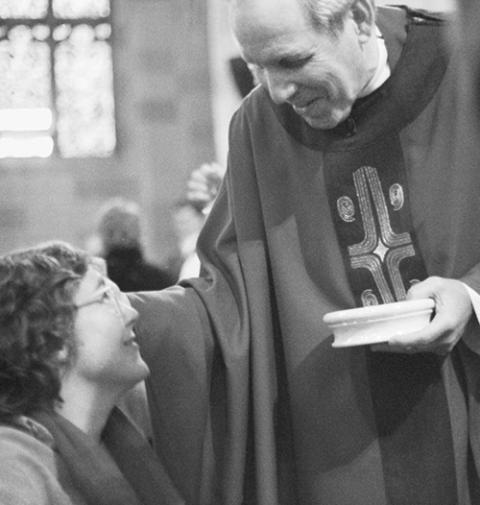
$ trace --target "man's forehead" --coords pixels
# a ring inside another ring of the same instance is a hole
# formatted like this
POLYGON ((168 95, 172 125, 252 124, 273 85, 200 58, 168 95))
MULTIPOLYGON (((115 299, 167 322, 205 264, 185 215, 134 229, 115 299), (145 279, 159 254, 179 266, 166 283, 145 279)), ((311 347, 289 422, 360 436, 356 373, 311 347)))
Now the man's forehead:
POLYGON ((284 19, 292 18, 292 15, 297 16, 305 17, 306 12, 301 0, 229 0, 230 4, 230 17, 233 25, 245 23, 253 25, 257 23, 265 23, 270 19, 272 24, 282 24, 284 19))
MULTIPOLYGON (((234 20, 233 29, 243 57, 248 62, 259 64, 269 63, 277 60, 288 59, 303 55, 314 48, 318 35, 301 12, 291 12, 287 10, 279 10, 277 5, 274 13, 258 13, 250 11, 238 15, 234 20)), ((259 2, 270 0, 251 0, 259 2)), ((298 0, 287 0, 296 2, 298 0)), ((279 0, 281 4, 284 0, 279 0)))
POLYGON ((275 64, 283 60, 289 60, 303 57, 307 54, 311 54, 311 44, 305 44, 295 43, 293 42, 284 45, 274 44, 270 46, 261 46, 263 47, 248 45, 244 46, 240 45, 240 49, 242 56, 247 63, 262 65, 275 64))
POLYGON ((299 5, 302 4, 302 0, 227 0, 232 8, 244 8, 248 9, 253 8, 268 8, 282 5, 284 6, 287 2, 291 4, 295 4, 299 5))
POLYGON ((287 37, 297 33, 305 32, 312 28, 309 18, 305 13, 303 9, 299 7, 298 0, 233 0, 237 3, 237 7, 233 7, 230 12, 230 17, 231 25, 234 33, 241 46, 246 45, 252 40, 267 40, 274 37, 279 38, 287 37))

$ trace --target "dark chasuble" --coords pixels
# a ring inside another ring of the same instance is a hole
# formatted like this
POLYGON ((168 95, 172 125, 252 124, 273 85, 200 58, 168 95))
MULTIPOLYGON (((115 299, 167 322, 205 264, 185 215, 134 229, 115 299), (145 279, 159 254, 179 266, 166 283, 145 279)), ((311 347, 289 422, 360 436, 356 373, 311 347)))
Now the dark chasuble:
MULTIPOLYGON (((325 176, 329 200, 338 240, 352 291, 358 306, 388 303, 404 299, 410 285, 428 276, 415 236, 410 215, 407 178, 399 134, 403 127, 416 118, 432 98, 441 82, 447 65, 447 59, 438 20, 408 10, 408 40, 390 78, 378 89, 370 95, 357 101, 349 118, 333 130, 324 131, 311 129, 287 104, 277 108, 277 114, 285 129, 299 141, 313 149, 322 150, 325 155, 325 176), (411 86, 411 82, 424 83, 420 86, 411 86)), ((396 52, 390 50, 387 39, 386 43, 389 55, 396 52)))
MULTIPOLYGON (((346 272, 357 306, 375 305, 403 300, 412 283, 426 279, 428 275, 414 231, 410 211, 406 167, 399 136, 401 130, 419 115, 434 95, 443 78, 448 63, 440 28, 440 21, 406 9, 408 38, 398 61, 392 61, 396 56, 386 41, 392 75, 379 89, 356 103, 349 118, 333 130, 323 131, 312 129, 286 104, 276 108, 277 116, 287 131, 304 145, 323 152, 325 179, 331 212, 346 272), (413 81, 424 85, 411 86, 413 81)), ((382 457, 386 493, 390 504, 454 505, 457 500, 456 482, 447 398, 441 375, 442 358, 432 354, 407 355, 372 352, 366 347, 365 359, 382 457), (418 477, 428 469, 436 478, 425 481, 418 477)), ((381 17, 378 24, 382 32, 381 17)))
MULTIPOLYGON (((480 462, 479 358, 461 341, 445 359, 432 354, 405 355, 373 352, 367 347, 335 349, 321 316, 329 311, 402 299, 412 283, 432 275, 461 280, 480 292, 479 173, 480 145, 474 144, 465 113, 464 89, 458 89, 458 60, 453 57, 447 66, 440 21, 400 9, 378 7, 378 24, 386 43, 392 75, 377 91, 357 102, 349 119, 330 132, 312 129, 288 106, 274 105, 263 87, 251 92, 232 119, 228 167, 224 183, 199 239, 198 249, 202 262, 202 276, 165 291, 135 294, 132 301, 141 314, 136 331, 151 372, 148 384, 155 445, 174 483, 189 504, 201 505, 471 505, 480 503, 472 461, 480 462)), ((478 326, 473 325, 464 333, 478 339, 478 326)))

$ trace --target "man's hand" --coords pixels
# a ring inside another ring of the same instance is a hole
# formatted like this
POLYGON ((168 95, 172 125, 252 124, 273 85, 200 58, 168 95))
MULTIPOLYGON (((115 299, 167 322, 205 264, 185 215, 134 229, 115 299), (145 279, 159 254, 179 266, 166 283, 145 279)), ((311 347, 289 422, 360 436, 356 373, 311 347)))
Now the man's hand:
POLYGON ((470 298, 464 285, 458 280, 434 277, 429 278, 412 286, 407 294, 407 300, 426 298, 432 298, 435 302, 434 316, 429 325, 422 330, 399 337, 390 339, 388 344, 373 345, 372 350, 376 351, 410 353, 430 352, 443 355, 449 353, 461 338, 473 311, 470 298))

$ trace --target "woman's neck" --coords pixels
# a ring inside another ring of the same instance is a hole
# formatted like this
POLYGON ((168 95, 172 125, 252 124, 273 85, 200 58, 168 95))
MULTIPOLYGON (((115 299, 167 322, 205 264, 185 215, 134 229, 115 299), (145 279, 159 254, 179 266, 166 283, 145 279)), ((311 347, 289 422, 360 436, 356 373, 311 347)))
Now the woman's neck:
POLYGON ((81 430, 89 435, 99 443, 101 440, 101 435, 112 409, 120 397, 120 393, 114 393, 110 391, 101 390, 94 385, 81 381, 73 377, 63 379, 60 395, 63 401, 56 409, 57 412, 81 430))

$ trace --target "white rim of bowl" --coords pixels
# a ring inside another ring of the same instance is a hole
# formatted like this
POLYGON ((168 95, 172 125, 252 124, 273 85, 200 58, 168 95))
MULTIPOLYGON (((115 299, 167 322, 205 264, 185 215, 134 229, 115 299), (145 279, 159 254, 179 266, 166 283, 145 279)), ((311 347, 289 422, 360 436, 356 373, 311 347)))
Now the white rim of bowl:
POLYGON ((365 322, 372 320, 381 320, 409 315, 420 312, 427 311, 431 311, 436 304, 432 298, 425 299, 411 300, 396 302, 380 305, 361 307, 331 312, 324 315, 323 320, 328 325, 334 325, 365 322))

